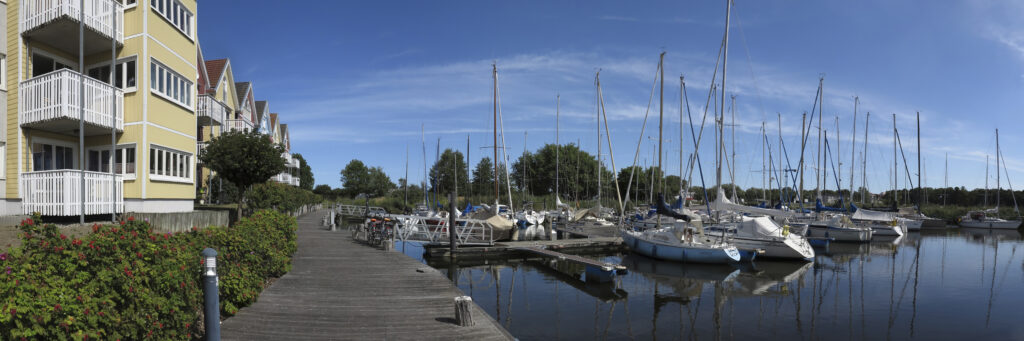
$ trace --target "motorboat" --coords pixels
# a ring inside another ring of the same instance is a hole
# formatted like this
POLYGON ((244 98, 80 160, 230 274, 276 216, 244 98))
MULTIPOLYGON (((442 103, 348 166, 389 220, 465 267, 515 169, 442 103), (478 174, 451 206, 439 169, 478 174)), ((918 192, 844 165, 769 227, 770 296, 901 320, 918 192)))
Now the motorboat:
POLYGON ((973 211, 969 212, 960 218, 959 226, 969 228, 1005 229, 1017 229, 1021 224, 1021 220, 1008 220, 1002 219, 993 215, 997 212, 993 209, 992 210, 978 211, 973 211))

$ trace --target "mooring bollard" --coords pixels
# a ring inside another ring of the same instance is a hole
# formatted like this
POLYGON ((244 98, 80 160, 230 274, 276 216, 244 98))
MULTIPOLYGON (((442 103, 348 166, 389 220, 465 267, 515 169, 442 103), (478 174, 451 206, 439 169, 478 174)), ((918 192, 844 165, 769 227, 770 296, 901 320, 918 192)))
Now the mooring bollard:
POLYGON ((202 255, 205 260, 204 271, 203 275, 205 307, 204 306, 205 319, 206 340, 220 341, 220 335, 219 304, 218 279, 216 269, 216 260, 217 252, 211 248, 206 248, 202 251, 202 255))
POLYGON ((474 322, 472 316, 471 303, 472 305, 472 298, 469 296, 461 296, 454 299, 455 305, 455 316, 456 324, 463 327, 468 326, 473 326, 474 322))

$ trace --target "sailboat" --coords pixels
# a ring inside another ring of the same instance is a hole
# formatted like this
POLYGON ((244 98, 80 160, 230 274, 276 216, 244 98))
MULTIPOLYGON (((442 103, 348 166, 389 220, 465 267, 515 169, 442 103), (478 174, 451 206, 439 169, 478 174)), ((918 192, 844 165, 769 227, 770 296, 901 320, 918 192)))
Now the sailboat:
POLYGON ((1006 170, 1000 170, 1001 160, 1004 168, 1006 160, 1002 160, 1002 156, 999 144, 999 136, 998 129, 996 129, 996 167, 997 179, 996 208, 980 211, 971 211, 961 217, 959 225, 962 227, 971 228, 1004 229, 1016 229, 1021 226, 1020 212, 1017 209, 1015 198, 1014 197, 1015 210, 1017 210, 1018 219, 1012 220, 1006 220, 998 217, 999 207, 1000 202, 999 198, 1000 194, 1000 172, 1006 170))
MULTIPOLYGON (((672 224, 662 227, 660 216, 656 228, 639 231, 632 229, 624 229, 620 231, 623 241, 633 252, 650 257, 659 259, 686 262, 705 263, 723 263, 736 262, 740 260, 740 252, 736 247, 721 239, 716 240, 704 234, 701 221, 694 219, 690 216, 673 212, 665 203, 663 194, 658 194, 657 209, 658 215, 665 215, 677 219, 672 224)), ((658 166, 660 171, 662 167, 661 161, 662 131, 664 111, 663 105, 659 105, 658 166)), ((660 55, 659 68, 661 75, 661 92, 664 93, 664 52, 660 55)), ((731 9, 731 1, 728 1, 727 9, 726 30, 728 30, 728 16, 731 9)))

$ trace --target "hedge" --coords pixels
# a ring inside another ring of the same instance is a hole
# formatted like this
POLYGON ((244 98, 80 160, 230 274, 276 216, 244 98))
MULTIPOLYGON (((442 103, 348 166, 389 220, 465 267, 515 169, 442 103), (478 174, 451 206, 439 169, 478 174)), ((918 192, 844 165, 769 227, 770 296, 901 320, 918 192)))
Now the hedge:
POLYGON ((311 191, 288 185, 274 182, 268 182, 254 185, 246 194, 245 200, 250 209, 254 210, 269 209, 274 209, 282 212, 291 213, 295 213, 301 206, 316 204, 323 202, 322 197, 316 194, 311 191))
POLYGON ((201 249, 211 247, 218 251, 218 267, 221 310, 224 316, 231 316, 241 307, 254 303, 269 278, 281 276, 290 269, 290 258, 296 249, 296 222, 293 217, 273 211, 261 211, 231 227, 216 227, 175 234, 155 234, 148 223, 130 217, 116 225, 93 225, 93 232, 80 239, 64 236, 53 224, 41 224, 37 215, 20 223, 23 245, 0 254, 0 340, 34 339, 61 340, 115 339, 130 340, 159 339, 190 339, 202 334, 202 315, 201 249))

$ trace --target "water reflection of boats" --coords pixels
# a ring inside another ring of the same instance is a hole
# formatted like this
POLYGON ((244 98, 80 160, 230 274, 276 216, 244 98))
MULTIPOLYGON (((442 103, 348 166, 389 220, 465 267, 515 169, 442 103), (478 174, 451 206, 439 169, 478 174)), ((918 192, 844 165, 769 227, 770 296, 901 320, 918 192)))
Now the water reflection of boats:
POLYGON ((726 289, 727 295, 732 297, 745 296, 787 296, 793 293, 786 284, 797 280, 813 267, 813 263, 804 262, 761 261, 748 266, 741 267, 741 271, 726 289))
MULTIPOLYGON (((603 302, 615 301, 627 298, 629 294, 624 290, 617 287, 615 282, 607 282, 585 281, 582 276, 585 267, 579 264, 568 262, 559 262, 554 260, 538 261, 545 264, 535 264, 535 268, 544 275, 550 277, 567 284, 572 287, 603 302)), ((527 262, 533 266, 535 262, 527 262)))
POLYGON ((983 242, 990 239, 999 240, 1022 240, 1022 235, 1018 230, 998 229, 976 228, 960 228, 960 231, 974 240, 982 241, 983 242))

